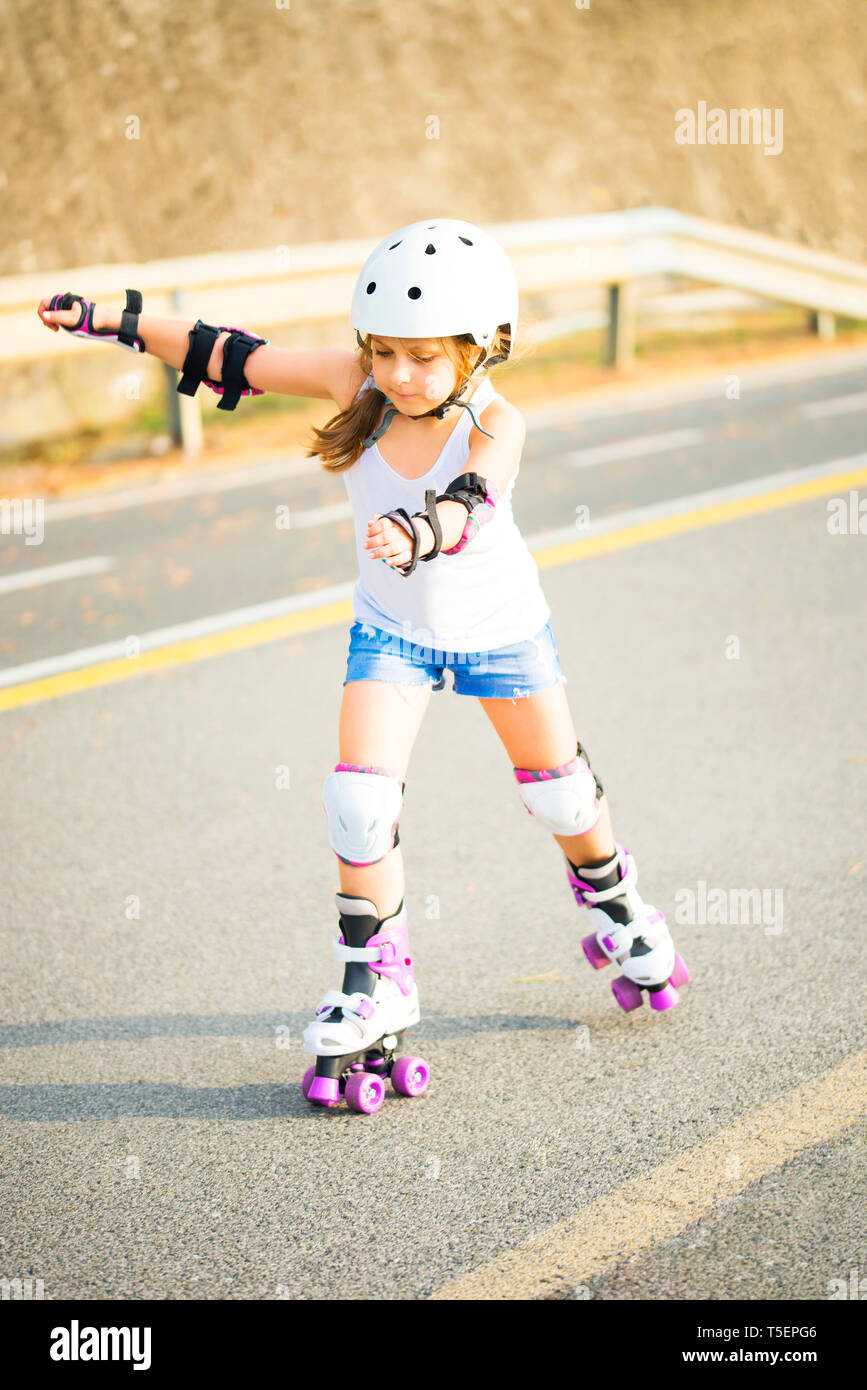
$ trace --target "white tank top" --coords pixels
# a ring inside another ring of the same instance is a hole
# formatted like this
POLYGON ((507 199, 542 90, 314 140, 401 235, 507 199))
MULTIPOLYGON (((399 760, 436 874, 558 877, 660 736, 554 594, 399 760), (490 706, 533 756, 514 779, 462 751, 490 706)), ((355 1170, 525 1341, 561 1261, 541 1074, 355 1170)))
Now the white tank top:
MULTIPOLYGON (((510 499, 519 469, 497 504, 493 516, 461 552, 418 563, 414 572, 406 578, 363 548, 370 517, 404 507, 410 515, 424 510, 424 493, 434 487, 439 496, 455 478, 468 471, 469 435, 474 422, 464 409, 435 464, 426 474, 412 480, 401 477, 386 463, 375 444, 368 446, 356 462, 341 474, 353 509, 359 577, 352 594, 355 619, 436 651, 463 653, 494 650, 534 637, 550 618, 550 609, 540 585, 537 566, 515 522, 510 499)), ((488 378, 481 379, 469 400, 477 419, 484 425, 484 409, 498 396, 488 378)), ((371 375, 360 389, 368 389, 375 384, 371 375)))

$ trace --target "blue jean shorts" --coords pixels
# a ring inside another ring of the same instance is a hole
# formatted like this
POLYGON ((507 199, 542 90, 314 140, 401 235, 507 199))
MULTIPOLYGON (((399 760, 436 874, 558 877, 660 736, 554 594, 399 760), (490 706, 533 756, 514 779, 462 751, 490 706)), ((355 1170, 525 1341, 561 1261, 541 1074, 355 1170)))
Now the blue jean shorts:
POLYGON ((533 638, 487 652, 451 653, 414 643, 409 638, 395 635, 357 620, 351 625, 345 684, 361 680, 375 680, 406 685, 430 685, 435 691, 445 688, 445 670, 452 669, 453 693, 488 698, 522 698, 553 687, 566 679, 561 668, 556 641, 549 621, 533 638))

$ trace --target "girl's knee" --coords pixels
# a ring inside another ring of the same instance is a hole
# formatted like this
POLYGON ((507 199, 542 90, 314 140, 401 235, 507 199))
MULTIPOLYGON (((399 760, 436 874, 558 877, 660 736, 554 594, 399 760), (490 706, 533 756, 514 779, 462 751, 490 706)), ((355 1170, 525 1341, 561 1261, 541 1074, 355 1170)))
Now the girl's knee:
POLYGON ((397 776, 404 778, 415 739, 422 721, 430 694, 429 686, 408 686, 393 682, 363 681, 350 684, 345 689, 340 725, 340 759, 347 762, 381 764, 394 769, 397 776))

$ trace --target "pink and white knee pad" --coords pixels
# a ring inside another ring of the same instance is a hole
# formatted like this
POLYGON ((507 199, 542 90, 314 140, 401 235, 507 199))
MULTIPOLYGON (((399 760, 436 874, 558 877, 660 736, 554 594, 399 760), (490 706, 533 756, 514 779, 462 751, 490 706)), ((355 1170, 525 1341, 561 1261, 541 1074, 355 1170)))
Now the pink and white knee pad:
POLYGON ((543 827, 555 835, 567 836, 584 834, 595 826, 601 813, 602 786, 591 769, 587 753, 578 742, 576 756, 556 768, 537 770, 513 769, 519 785, 519 794, 526 809, 543 827))
POLYGON ((340 762, 323 783, 323 804, 328 820, 329 844, 342 862, 354 867, 365 867, 377 862, 399 844, 398 823, 402 808, 405 783, 383 767, 340 762))

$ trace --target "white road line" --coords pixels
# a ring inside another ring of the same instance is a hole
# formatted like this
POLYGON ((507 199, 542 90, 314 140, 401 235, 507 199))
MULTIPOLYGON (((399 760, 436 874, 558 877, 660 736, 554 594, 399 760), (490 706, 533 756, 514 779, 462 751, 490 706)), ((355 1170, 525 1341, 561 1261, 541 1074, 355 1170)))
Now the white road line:
MULTIPOLYGON (((557 530, 540 532, 525 538, 531 551, 539 551, 557 545, 667 516, 680 514, 718 503, 776 490, 797 483, 867 465, 867 453, 853 457, 833 460, 815 466, 778 473, 731 486, 689 495, 606 517, 583 530, 573 526, 557 530)), ((355 580, 333 586, 191 621, 137 636, 142 651, 291 613, 304 611, 352 597, 355 580)), ((64 654, 0 671, 0 689, 97 663, 127 657, 126 638, 64 654)))
POLYGON ((856 394, 808 403, 800 407, 800 413, 807 418, 815 419, 867 409, 867 391, 856 394))
POLYGON ((353 510, 349 501, 326 506, 299 511, 290 508, 289 517, 289 530, 313 527, 322 524, 329 524, 336 521, 353 518, 353 510))
POLYGON ((0 594, 35 587, 46 584, 106 571, 114 566, 115 560, 110 557, 97 556, 85 559, 67 562, 14 573, 0 578, 0 594))
POLYGON ((572 467, 588 467, 619 460, 645 456, 691 446, 701 441, 705 436, 705 431, 694 429, 683 429, 659 434, 634 437, 559 455, 558 459, 572 467))
POLYGON ((282 458, 223 472, 197 473, 187 476, 104 493, 90 494, 66 500, 46 501, 45 521, 63 520, 84 515, 96 515, 136 506, 151 505, 179 498, 236 490, 279 479, 307 475, 322 467, 320 461, 296 456, 282 458))
POLYGON ((524 538, 533 552, 581 539, 588 538, 652 521, 787 487, 796 484, 867 466, 867 452, 856 456, 832 460, 821 464, 777 473, 728 486, 690 494, 677 498, 605 516, 585 527, 571 526, 537 532, 524 538))
MULTIPOLYGON (((727 379, 736 374, 742 387, 753 391, 782 382, 823 378, 867 367, 867 352, 860 350, 759 367, 746 367, 737 372, 730 363, 707 373, 696 381, 676 382, 631 391, 627 394, 603 395, 525 411, 529 431, 579 420, 640 412, 723 395, 727 379)), ((278 479, 313 475, 323 468, 320 460, 298 454, 226 471, 199 471, 186 477, 56 501, 46 499, 45 520, 61 520, 81 516, 96 515, 135 506, 153 505, 164 500, 239 489, 278 479)))
MULTIPOLYGON (((113 567, 116 560, 105 557, 95 557, 91 559, 75 561, 13 574, 0 578, 0 594, 38 586, 39 584, 77 578, 82 575, 100 572, 113 567)), ((347 501, 325 507, 308 509, 298 513, 290 509, 288 530, 305 529, 353 518, 352 504, 347 501)))
POLYGON ((104 644, 67 653, 0 671, 0 688, 6 687, 99 663, 127 657, 127 641, 129 636, 136 636, 142 652, 234 628, 344 600, 352 596, 354 581, 344 583, 304 594, 294 595, 152 631, 145 634, 129 633, 126 637, 104 644))
POLYGON ((823 378, 867 368, 867 350, 857 349, 837 354, 762 366, 738 368, 734 363, 721 364, 695 380, 669 383, 608 393, 600 392, 569 402, 539 408, 526 414, 528 428, 539 429, 550 425, 561 426, 566 422, 625 415, 707 399, 724 398, 727 382, 735 376, 738 381, 742 400, 747 393, 753 394, 765 387, 823 378))

